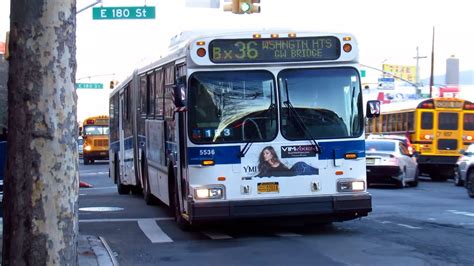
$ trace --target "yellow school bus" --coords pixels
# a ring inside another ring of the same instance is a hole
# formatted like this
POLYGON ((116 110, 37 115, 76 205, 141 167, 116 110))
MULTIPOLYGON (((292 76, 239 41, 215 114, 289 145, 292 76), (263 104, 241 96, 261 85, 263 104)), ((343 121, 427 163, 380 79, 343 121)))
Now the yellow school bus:
POLYGON ((369 120, 365 127, 368 134, 386 134, 406 136, 409 137, 416 150, 418 166, 420 173, 429 174, 433 180, 445 180, 454 175, 454 167, 462 149, 466 149, 469 144, 474 143, 474 104, 467 100, 456 98, 433 98, 413 101, 382 105, 380 116, 373 120, 369 120))
POLYGON ((109 117, 106 115, 102 115, 98 116, 89 117, 84 120, 82 125, 81 134, 83 138, 83 161, 85 165, 93 163, 97 160, 109 160, 109 117))

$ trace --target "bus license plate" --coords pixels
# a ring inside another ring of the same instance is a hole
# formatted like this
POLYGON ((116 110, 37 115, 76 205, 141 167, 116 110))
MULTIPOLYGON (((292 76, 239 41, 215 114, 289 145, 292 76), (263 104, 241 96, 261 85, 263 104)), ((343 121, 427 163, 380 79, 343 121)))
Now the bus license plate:
POLYGON ((375 164, 375 159, 373 158, 367 158, 366 161, 367 164, 375 164))
POLYGON ((279 191, 279 183, 277 182, 269 182, 265 183, 258 183, 257 185, 258 193, 278 193, 279 191))

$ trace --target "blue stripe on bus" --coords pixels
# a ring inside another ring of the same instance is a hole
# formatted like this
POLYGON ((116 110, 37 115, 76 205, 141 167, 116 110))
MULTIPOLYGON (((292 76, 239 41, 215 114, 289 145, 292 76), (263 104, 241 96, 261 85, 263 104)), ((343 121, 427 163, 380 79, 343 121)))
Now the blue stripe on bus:
MULTIPOLYGON (((133 145, 133 138, 131 137, 129 137, 125 139, 124 146, 125 150, 127 150, 132 149, 133 145)), ((110 148, 114 153, 119 151, 120 149, 120 141, 116 141, 112 143, 110 143, 110 148)))
POLYGON ((342 159, 346 153, 356 153, 358 156, 358 158, 365 157, 365 140, 355 140, 353 141, 345 141, 323 142, 318 142, 321 148, 321 152, 319 155, 319 160, 338 159, 342 159))
POLYGON ((189 165, 200 165, 202 160, 214 160, 215 164, 241 164, 241 158, 239 154, 240 152, 240 146, 212 146, 206 147, 202 147, 191 147, 187 149, 189 161, 189 165))
MULTIPOLYGON (((200 165, 203 160, 214 160, 215 164, 241 164, 241 159, 239 155, 240 151, 240 146, 204 146, 202 147, 191 147, 187 149, 188 151, 189 165, 200 165)), ((321 148, 321 152, 319 155, 319 160, 342 159, 346 153, 356 153, 358 158, 365 157, 365 140, 354 140, 352 141, 344 141, 322 142, 318 142, 321 148)))

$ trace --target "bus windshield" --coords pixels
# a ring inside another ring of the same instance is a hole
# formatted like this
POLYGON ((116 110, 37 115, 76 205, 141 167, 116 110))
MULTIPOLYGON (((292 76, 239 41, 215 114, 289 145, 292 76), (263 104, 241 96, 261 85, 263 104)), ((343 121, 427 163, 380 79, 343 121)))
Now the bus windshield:
POLYGON ((87 125, 89 126, 84 126, 84 135, 105 135, 109 134, 109 127, 107 126, 93 125, 87 125))
POLYGON ((192 141, 196 143, 216 143, 239 142, 268 141, 273 139, 277 132, 275 89, 273 75, 267 71, 252 70, 250 71, 197 72, 191 76, 190 81, 188 110, 189 116, 189 134, 192 141))
POLYGON ((281 72, 278 77, 280 90, 281 126, 282 133, 285 138, 292 140, 307 139, 311 136, 317 139, 356 137, 361 135, 363 131, 363 122, 362 95, 360 89, 357 69, 346 67, 341 68, 297 69, 288 69, 281 72), (307 129, 308 133, 297 125, 300 119, 307 129))

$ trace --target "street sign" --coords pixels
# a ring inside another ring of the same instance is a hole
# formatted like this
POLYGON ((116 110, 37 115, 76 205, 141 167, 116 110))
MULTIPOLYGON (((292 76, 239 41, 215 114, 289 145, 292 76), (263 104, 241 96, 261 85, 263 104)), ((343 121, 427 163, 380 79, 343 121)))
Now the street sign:
POLYGON ((155 6, 144 6, 142 7, 93 7, 93 19, 96 20, 121 19, 155 19, 155 6))
POLYGON ((366 77, 366 70, 360 70, 361 76, 362 77, 366 77))
POLYGON ((103 89, 103 84, 101 83, 76 83, 76 89, 103 89))

